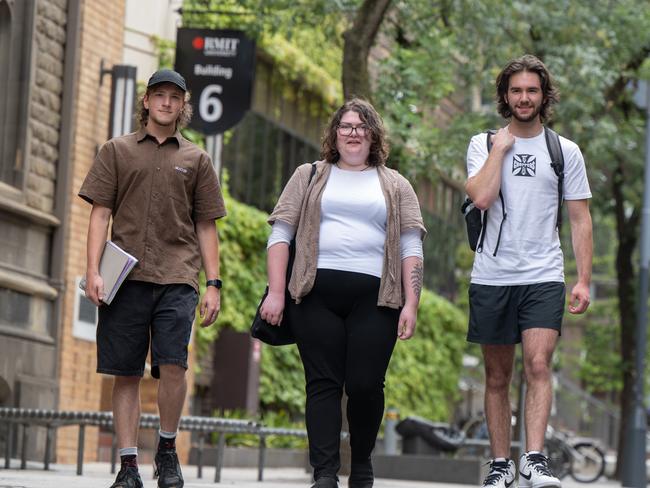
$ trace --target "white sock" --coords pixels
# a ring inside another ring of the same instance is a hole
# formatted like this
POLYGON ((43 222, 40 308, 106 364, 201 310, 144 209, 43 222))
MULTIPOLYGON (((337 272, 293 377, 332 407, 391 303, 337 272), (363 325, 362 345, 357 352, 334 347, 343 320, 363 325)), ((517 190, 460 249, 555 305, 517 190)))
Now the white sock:
POLYGON ((136 447, 126 447, 128 448, 123 448, 119 449, 119 456, 128 456, 133 455, 137 456, 138 454, 138 448, 136 447))
POLYGON ((177 432, 167 432, 160 429, 159 430, 159 436, 166 439, 173 439, 177 437, 177 432))

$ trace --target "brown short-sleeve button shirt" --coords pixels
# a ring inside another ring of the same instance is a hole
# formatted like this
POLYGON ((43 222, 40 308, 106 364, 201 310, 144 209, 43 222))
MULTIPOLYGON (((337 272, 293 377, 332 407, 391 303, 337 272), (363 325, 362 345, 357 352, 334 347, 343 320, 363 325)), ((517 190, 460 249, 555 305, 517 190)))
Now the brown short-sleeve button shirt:
POLYGON ((198 290, 198 275, 201 265, 201 257, 195 223, 202 220, 213 220, 223 217, 226 213, 218 179, 208 154, 184 138, 178 131, 161 144, 143 128, 137 132, 109 140, 101 147, 78 195, 85 200, 111 209, 113 220, 111 239, 119 246, 136 257, 140 261, 130 274, 129 279, 163 284, 186 283, 198 290))

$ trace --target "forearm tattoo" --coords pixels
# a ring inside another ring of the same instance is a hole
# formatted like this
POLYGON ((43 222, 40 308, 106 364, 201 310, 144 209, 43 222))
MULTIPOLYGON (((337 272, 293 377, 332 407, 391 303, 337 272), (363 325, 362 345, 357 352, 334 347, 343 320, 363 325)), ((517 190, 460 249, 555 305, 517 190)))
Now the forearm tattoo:
POLYGON ((423 262, 419 262, 415 264, 412 270, 410 279, 412 287, 418 299, 420 298, 423 281, 423 262))

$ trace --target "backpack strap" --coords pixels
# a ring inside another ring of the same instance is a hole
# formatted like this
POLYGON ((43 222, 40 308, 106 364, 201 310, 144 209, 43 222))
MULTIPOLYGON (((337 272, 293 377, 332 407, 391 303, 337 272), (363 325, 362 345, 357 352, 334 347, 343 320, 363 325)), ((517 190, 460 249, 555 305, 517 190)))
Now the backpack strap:
POLYGON ((494 136, 495 135, 497 131, 493 129, 489 129, 491 130, 487 130, 487 138, 486 142, 488 153, 489 153, 492 147, 492 136, 494 136))
POLYGON ((499 246, 502 233, 503 226, 505 221, 507 217, 507 214, 505 210, 505 204, 502 192, 499 189, 499 197, 501 201, 502 207, 502 219, 499 228, 498 236, 497 238, 497 242, 494 251, 493 256, 496 256, 499 246))
MULTIPOLYGON (((487 214, 488 210, 487 209, 482 212, 482 222, 481 233, 479 241, 476 250, 477 254, 483 251, 483 244, 486 232, 487 224, 487 214)), ((489 154, 492 147, 492 143, 491 138, 497 131, 491 129, 487 131, 486 140, 487 149, 489 154)), ((503 202, 501 191, 498 191, 502 201, 503 202)))
MULTIPOLYGON (((493 256, 496 256, 499 246, 504 222, 507 218, 507 214, 505 210, 505 204, 502 192, 499 189, 499 197, 501 201, 502 207, 502 219, 500 224, 499 229, 496 246, 494 251, 493 256)), ((479 243, 476 252, 482 252, 483 246, 483 242, 485 237, 487 224, 487 208, 483 213, 481 235, 479 243)), ((492 147, 492 136, 496 134, 496 130, 488 130, 487 133, 486 142, 488 154, 492 147)))
POLYGON ((558 179, 558 209, 557 213, 556 226, 559 232, 561 230, 562 220, 563 189, 564 173, 564 159, 558 134, 548 127, 544 126, 545 137, 547 146, 551 160, 551 165, 558 179))

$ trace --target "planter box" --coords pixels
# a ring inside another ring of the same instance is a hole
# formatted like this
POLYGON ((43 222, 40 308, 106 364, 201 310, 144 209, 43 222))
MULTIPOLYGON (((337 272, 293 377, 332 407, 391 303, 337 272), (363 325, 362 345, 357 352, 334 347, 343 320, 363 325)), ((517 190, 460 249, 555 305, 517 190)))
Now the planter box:
POLYGON ((373 455, 373 465, 375 477, 380 478, 423 481, 480 485, 483 480, 482 466, 483 460, 476 458, 452 458, 422 455, 407 455, 373 455))
MULTIPOLYGON (((309 466, 308 459, 308 454, 306 450, 297 449, 275 448, 266 448, 265 468, 290 467, 298 467, 302 468, 309 466)), ((226 447, 224 452, 223 467, 258 467, 259 452, 258 448, 232 447, 226 447)), ((205 447, 203 451, 203 466, 214 466, 216 463, 216 447, 205 447)), ((189 464, 194 465, 198 464, 198 449, 194 445, 190 452, 189 464)))

